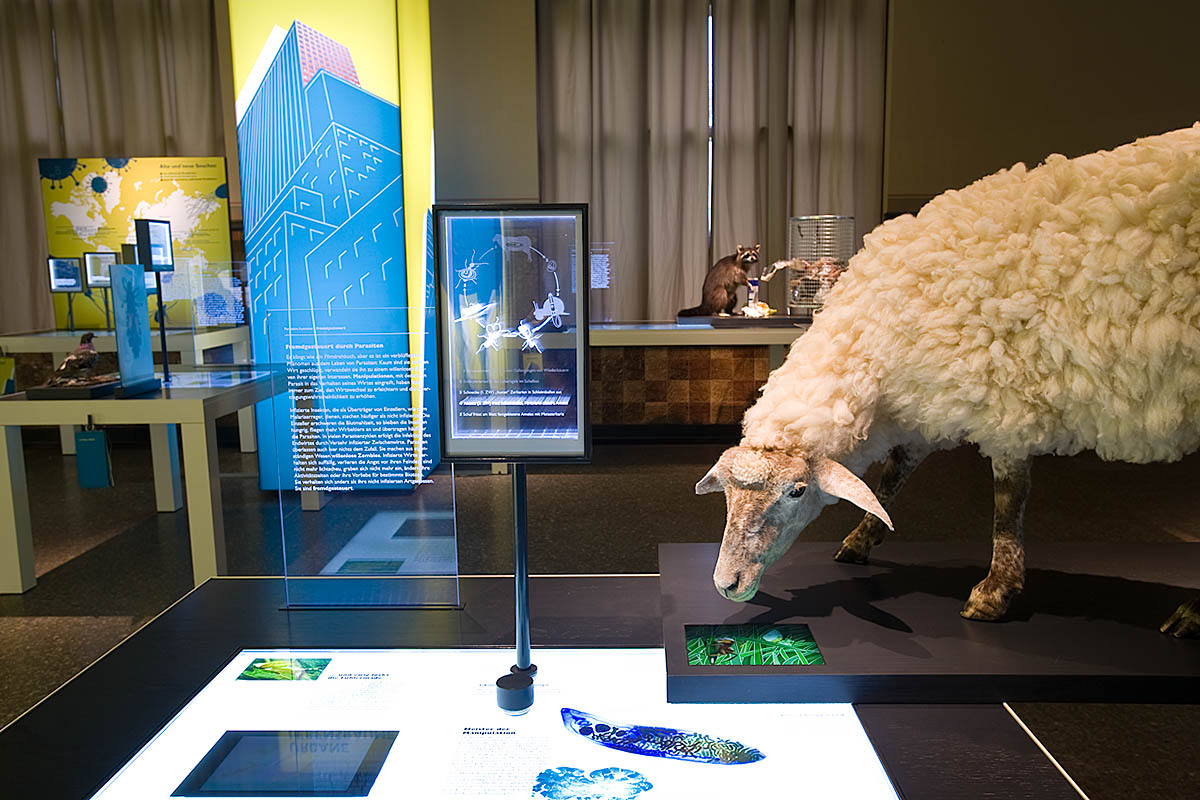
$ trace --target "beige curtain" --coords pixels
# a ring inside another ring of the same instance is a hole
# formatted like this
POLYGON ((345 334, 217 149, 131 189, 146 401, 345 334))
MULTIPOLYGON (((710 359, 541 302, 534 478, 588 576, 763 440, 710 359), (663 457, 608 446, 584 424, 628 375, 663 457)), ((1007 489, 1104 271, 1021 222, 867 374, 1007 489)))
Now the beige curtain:
POLYGON ((11 178, 0 184, 0 229, 7 256, 0 264, 0 332, 52 327, 53 319, 43 266, 47 254, 37 158, 46 157, 214 156, 224 154, 212 0, 5 0, 0 5, 0 46, 4 52, 4 73, 0 78, 0 130, 3 134, 0 168, 11 178), (56 73, 61 96, 61 110, 55 89, 56 73))
POLYGON ((707 0, 545 0, 538 4, 539 159, 541 199, 545 202, 589 202, 592 242, 610 243, 611 288, 592 292, 592 320, 673 319, 677 309, 696 304, 707 263, 707 0))
POLYGON ((36 157, 61 153, 60 119, 57 108, 48 3, 38 0, 14 0, 0 4, 0 50, 4 64, 0 80, 0 167, 5 179, 0 181, 0 242, 5 252, 0 261, 0 333, 52 327, 53 319, 49 288, 43 267, 46 249, 40 186, 36 157))
MULTIPOLYGON (((881 222, 887 0, 714 0, 716 110, 713 237, 715 258, 734 251, 738 244, 762 243, 764 264, 786 256, 786 220, 790 215, 853 214, 858 238, 881 222)), ((784 303, 784 286, 778 280, 770 286, 770 301, 778 308, 784 303)))
MULTIPOLYGON (((785 256, 786 218, 802 214, 852 214, 860 236, 879 223, 881 206, 886 24, 886 0, 713 0, 715 107, 712 248, 708 242, 707 97, 707 0, 543 0, 538 4, 539 140, 542 200, 590 202, 593 242, 611 242, 611 289, 593 292, 593 320, 673 319, 677 310, 698 303, 701 283, 711 262, 743 245, 762 244, 765 264, 785 256)), ((782 281, 775 282, 768 297, 777 308, 784 302, 782 281)))

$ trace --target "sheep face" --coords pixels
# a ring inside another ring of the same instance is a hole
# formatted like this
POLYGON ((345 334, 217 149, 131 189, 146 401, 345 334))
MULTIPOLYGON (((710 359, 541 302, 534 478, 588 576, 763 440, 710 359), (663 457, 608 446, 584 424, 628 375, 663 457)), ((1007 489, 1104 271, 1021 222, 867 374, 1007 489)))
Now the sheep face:
POLYGON ((727 519, 721 547, 713 578, 718 592, 728 599, 738 602, 749 600, 756 592, 764 569, 785 553, 801 532, 825 507, 840 498, 847 499, 879 517, 891 528, 890 520, 870 489, 841 464, 826 458, 809 458, 793 451, 780 451, 738 446, 727 450, 696 487, 696 494, 725 490, 727 506, 727 519))

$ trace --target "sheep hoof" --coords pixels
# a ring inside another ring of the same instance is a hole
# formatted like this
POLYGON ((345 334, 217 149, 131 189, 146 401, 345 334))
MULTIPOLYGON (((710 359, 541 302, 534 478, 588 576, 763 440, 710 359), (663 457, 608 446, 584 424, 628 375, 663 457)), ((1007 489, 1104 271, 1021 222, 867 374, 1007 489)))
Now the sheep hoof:
POLYGON ((982 621, 996 621, 1006 613, 1011 599, 1020 589, 1020 587, 1004 587, 989 577, 973 588, 969 598, 960 614, 963 618, 982 621))
POLYGON ((834 560, 840 562, 845 563, 864 564, 868 562, 870 547, 867 543, 860 541, 853 542, 848 538, 841 546, 834 556, 834 560))
POLYGON ((1181 605, 1160 627, 1161 632, 1180 638, 1200 638, 1200 597, 1195 597, 1181 605))

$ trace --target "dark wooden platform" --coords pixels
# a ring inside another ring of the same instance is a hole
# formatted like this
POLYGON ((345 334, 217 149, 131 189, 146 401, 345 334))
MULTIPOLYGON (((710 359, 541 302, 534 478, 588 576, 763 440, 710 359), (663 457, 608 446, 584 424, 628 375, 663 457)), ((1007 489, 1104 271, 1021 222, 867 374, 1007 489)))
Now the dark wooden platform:
POLYGON ((1176 639, 1159 633, 1158 626, 1181 602, 1200 591, 1200 545, 1186 543, 1041 545, 1028 548, 1026 591, 1017 599, 1004 623, 971 622, 958 616, 972 586, 986 575, 990 550, 984 545, 887 542, 865 566, 833 562, 834 544, 800 542, 766 572, 756 597, 741 605, 718 595, 711 578, 718 551, 717 544, 663 544, 660 549, 664 641, 667 650, 668 698, 671 702, 991 703, 1053 701, 1171 703, 1200 703, 1200 641, 1176 639), (688 666, 684 625, 787 622, 809 624, 826 664, 790 667, 688 666))

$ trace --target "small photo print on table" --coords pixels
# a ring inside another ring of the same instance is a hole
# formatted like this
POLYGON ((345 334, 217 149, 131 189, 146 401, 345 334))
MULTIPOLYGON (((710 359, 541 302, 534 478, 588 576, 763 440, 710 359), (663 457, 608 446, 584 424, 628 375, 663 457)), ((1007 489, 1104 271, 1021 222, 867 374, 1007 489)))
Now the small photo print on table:
POLYGON ((332 659, 324 658, 275 659, 257 658, 237 676, 237 680, 316 681, 332 659))
POLYGON ((739 624, 735 625, 685 625, 685 637, 687 642, 688 662, 689 666, 801 666, 824 665, 824 659, 808 624, 739 624))

